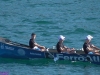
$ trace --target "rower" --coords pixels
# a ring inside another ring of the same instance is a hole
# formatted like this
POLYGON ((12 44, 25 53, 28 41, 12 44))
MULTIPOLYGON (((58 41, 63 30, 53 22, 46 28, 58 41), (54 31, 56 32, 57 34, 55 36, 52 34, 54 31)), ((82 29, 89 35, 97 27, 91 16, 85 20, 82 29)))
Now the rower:
POLYGON ((57 52, 60 53, 64 52, 71 53, 75 53, 75 49, 73 47, 72 49, 65 46, 64 47, 63 41, 64 43, 65 37, 61 35, 59 36, 59 40, 57 44, 56 45, 57 52))
POLYGON ((85 41, 83 45, 83 49, 86 55, 87 54, 95 54, 100 55, 99 49, 100 51, 100 49, 95 46, 92 44, 91 45, 91 40, 94 38, 90 35, 86 36, 86 37, 85 41))
POLYGON ((36 50, 45 51, 45 47, 40 45, 35 42, 36 34, 34 33, 31 34, 31 39, 29 41, 29 47, 32 49, 36 50))

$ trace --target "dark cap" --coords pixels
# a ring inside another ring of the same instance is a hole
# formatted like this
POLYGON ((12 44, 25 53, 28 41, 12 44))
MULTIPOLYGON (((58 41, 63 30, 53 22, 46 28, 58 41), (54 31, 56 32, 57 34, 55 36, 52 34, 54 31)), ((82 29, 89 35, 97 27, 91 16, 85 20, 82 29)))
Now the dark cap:
POLYGON ((35 33, 32 33, 31 36, 36 35, 35 33))

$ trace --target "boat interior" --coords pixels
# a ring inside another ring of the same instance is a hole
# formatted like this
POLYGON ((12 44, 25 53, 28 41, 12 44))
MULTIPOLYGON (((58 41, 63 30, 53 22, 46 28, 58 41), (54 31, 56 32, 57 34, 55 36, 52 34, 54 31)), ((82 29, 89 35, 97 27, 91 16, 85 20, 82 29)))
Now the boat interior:
MULTIPOLYGON (((11 45, 20 47, 29 49, 31 48, 27 45, 15 42, 11 41, 8 39, 0 37, 0 42, 1 42, 11 45)), ((83 50, 75 50, 77 54, 85 54, 83 50)), ((49 52, 53 53, 57 53, 57 50, 55 49, 51 49, 53 48, 49 49, 49 52)))

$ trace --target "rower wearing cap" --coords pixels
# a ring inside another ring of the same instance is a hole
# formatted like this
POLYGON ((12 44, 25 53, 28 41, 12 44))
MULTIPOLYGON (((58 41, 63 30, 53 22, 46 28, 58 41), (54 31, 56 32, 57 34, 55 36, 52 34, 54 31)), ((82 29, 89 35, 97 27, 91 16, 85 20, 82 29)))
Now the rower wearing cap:
POLYGON ((45 51, 45 47, 40 45, 35 42, 36 34, 34 33, 31 34, 31 39, 29 40, 29 44, 30 48, 36 50, 45 51))
POLYGON ((94 38, 90 35, 88 35, 87 37, 86 35, 85 43, 84 41, 83 47, 85 54, 95 54, 100 55, 99 49, 100 51, 100 49, 95 46, 92 44, 91 45, 91 40, 94 38))
POLYGON ((62 35, 60 35, 59 38, 59 40, 56 46, 57 50, 58 53, 65 52, 70 53, 74 53, 75 50, 73 49, 75 48, 71 49, 67 47, 65 46, 64 46, 63 42, 65 39, 66 38, 62 35))

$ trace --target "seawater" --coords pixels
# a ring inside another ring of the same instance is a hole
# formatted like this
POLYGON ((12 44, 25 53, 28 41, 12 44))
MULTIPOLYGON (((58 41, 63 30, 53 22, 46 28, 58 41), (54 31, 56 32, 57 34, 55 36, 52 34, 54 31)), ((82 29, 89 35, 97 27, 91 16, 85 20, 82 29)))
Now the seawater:
MULTIPOLYGON (((100 47, 99 41, 100 33, 100 8, 100 1, 98 0, 1 0, 0 3, 0 36, 3 37, 4 37, 13 41, 21 43, 28 45, 28 42, 30 38, 30 34, 33 32, 36 33, 37 37, 36 38, 37 43, 38 43, 49 48, 51 48, 57 44, 59 34, 60 35, 64 35, 66 38, 64 42, 65 45, 69 47, 78 48, 78 49, 82 48, 83 43, 85 38, 88 34, 92 35, 94 37, 92 41, 96 46, 100 47)), ((45 61, 40 65, 28 65, 33 62, 26 63, 22 62, 10 62, 16 60, 7 60, 6 63, 2 61, 4 61, 2 58, 0 65, 0 72, 9 72, 9 75, 54 75, 98 75, 100 74, 99 69, 100 69, 99 66, 95 66, 91 65, 91 66, 86 65, 86 67, 83 66, 85 65, 78 65, 79 63, 77 65, 73 64, 54 64, 52 59, 51 63, 46 63, 46 65, 44 65, 47 61, 41 60, 34 63, 34 64, 38 62, 45 61)))

